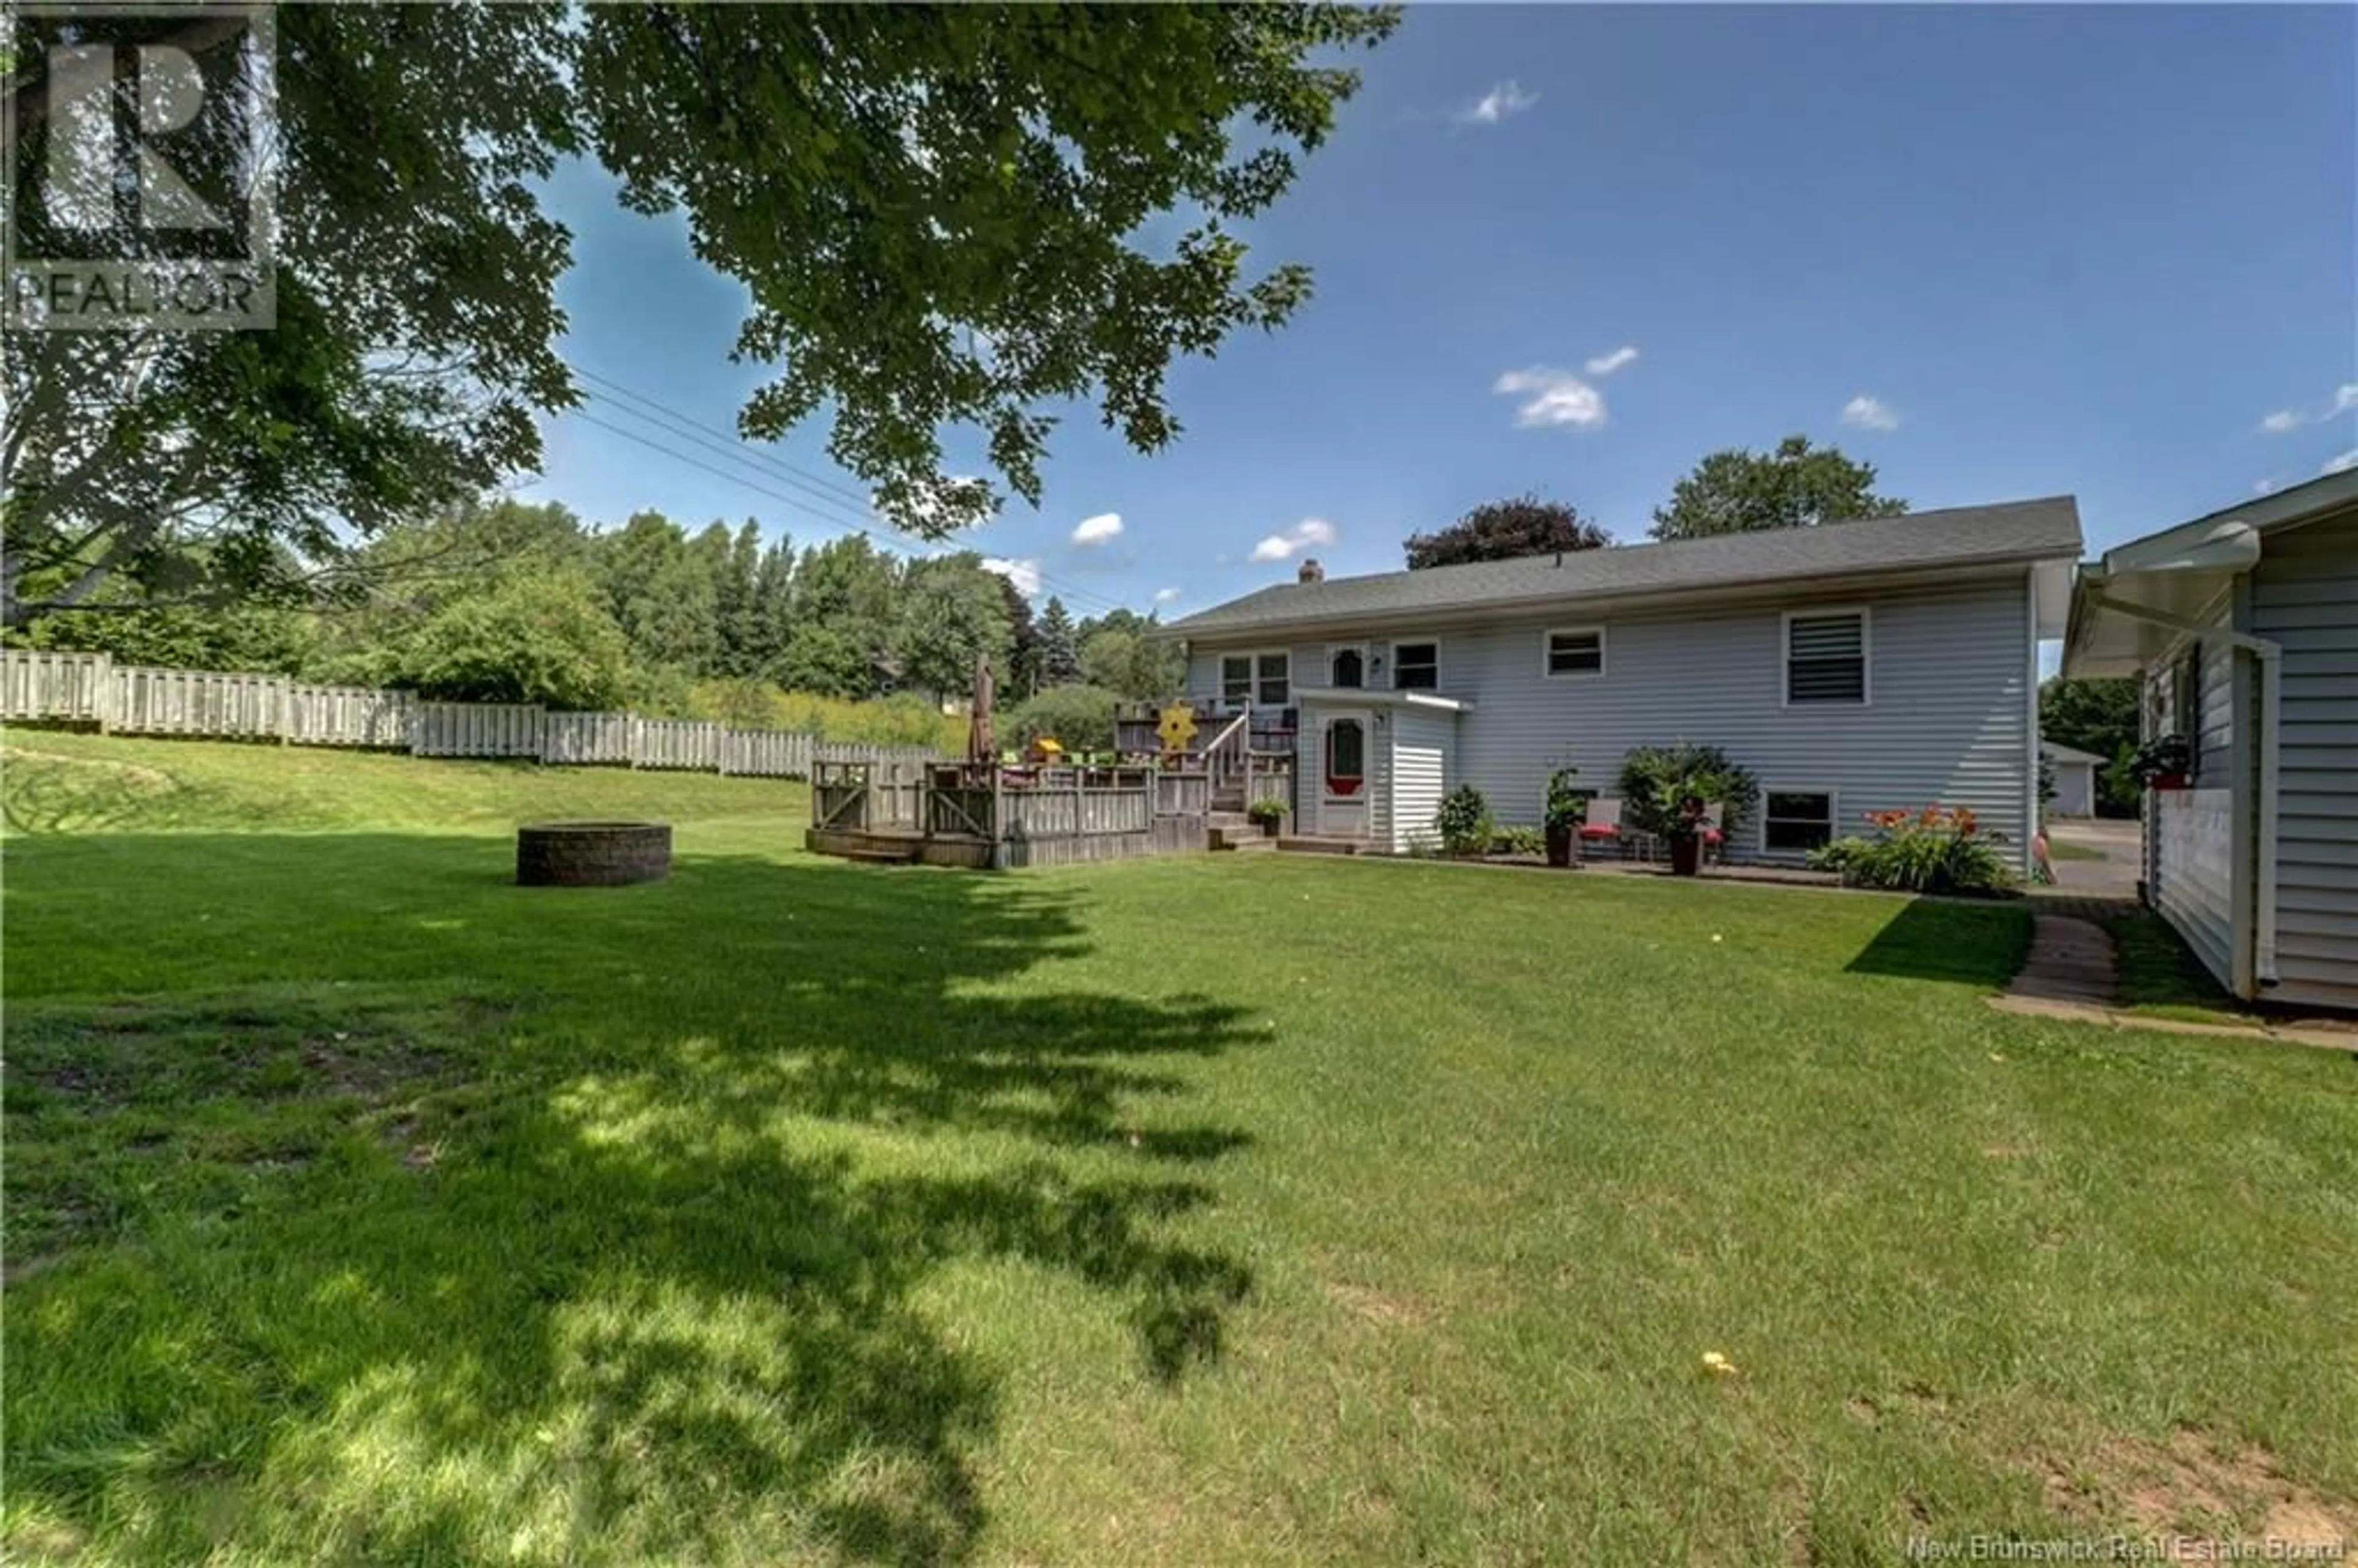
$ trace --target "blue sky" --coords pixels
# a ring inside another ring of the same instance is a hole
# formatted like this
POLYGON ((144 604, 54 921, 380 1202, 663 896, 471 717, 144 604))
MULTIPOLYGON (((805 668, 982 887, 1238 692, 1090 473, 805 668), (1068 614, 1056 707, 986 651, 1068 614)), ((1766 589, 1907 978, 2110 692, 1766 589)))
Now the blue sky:
MULTIPOLYGON (((1257 258, 1310 263, 1317 295, 1288 330, 1177 367, 1170 388, 1186 433, 1164 454, 1141 458, 1076 409, 1056 437, 1041 511, 1018 504, 960 542, 1036 573, 1083 612, 1119 602, 1183 613, 1290 576, 1304 552, 1336 574, 1396 569, 1401 539, 1485 500, 1531 490, 1570 501, 1625 541, 1642 539, 1651 510, 1704 451, 1806 432, 1877 465, 1883 489, 1923 508, 2073 492, 2093 549, 2358 460, 2358 15, 2345 7, 1422 7, 1364 63, 1366 85, 1285 201, 1248 231, 1257 258)), ((726 361, 744 294, 687 254, 683 223, 622 214, 598 170, 571 168, 551 202, 576 232, 577 265, 563 287, 569 361, 722 433, 762 371, 726 361)), ((861 523, 861 485, 827 462, 821 426, 759 452, 825 485, 756 475, 603 399, 548 424, 546 473, 525 491, 609 523, 647 506, 690 524, 747 517, 807 543, 861 523), (731 478, 652 450, 591 418, 677 449, 731 478)), ((953 470, 981 470, 978 443, 952 437, 953 470)))

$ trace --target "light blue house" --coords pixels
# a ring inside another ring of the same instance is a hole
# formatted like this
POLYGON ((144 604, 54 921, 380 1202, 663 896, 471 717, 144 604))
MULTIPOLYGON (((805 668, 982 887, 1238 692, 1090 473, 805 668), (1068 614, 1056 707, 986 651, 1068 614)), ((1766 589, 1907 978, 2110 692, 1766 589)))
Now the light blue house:
POLYGON ((2230 992, 2248 1000, 2358 1011, 2358 470, 2331 475, 2126 543, 2082 569, 2062 664, 2069 676, 2134 676, 2143 683, 2146 738, 2182 737, 2189 742, 2192 765, 2174 785, 2147 794, 2142 865, 2145 895, 2230 992))
POLYGON ((2082 538, 2074 501, 2062 498, 1330 580, 1306 562, 1297 582, 1268 588, 1173 623, 1186 650, 1189 697, 1292 716, 1297 828, 1401 852, 1430 839, 1442 794, 1462 783, 1480 788, 1500 823, 1537 824, 1549 773, 1569 764, 1598 793, 1609 793, 1628 749, 1682 740, 1720 746, 1760 780, 1760 806, 1726 846, 1730 859, 1790 860, 1860 825, 1863 813, 1936 803, 1971 807, 2026 872, 2037 799, 2037 643, 2061 635, 2082 538))

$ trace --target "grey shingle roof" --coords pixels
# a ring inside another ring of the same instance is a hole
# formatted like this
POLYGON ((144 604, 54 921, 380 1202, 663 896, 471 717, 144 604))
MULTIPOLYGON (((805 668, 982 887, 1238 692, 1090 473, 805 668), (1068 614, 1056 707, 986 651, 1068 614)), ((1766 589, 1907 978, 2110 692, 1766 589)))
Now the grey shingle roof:
POLYGON ((1552 556, 1272 586, 1169 623, 1168 633, 1195 636, 1228 632, 1256 632, 1373 615, 1427 615, 1527 603, 1538 607, 1589 599, 1617 599, 1815 578, 1906 572, 1914 568, 2079 558, 2082 536, 2074 497, 2056 497, 1709 538, 1619 546, 1552 556))

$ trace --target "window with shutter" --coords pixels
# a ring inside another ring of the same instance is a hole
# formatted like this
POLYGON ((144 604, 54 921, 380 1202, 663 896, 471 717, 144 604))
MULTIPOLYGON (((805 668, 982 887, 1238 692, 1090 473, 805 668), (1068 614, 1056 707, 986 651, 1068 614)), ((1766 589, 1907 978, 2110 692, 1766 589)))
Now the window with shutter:
POLYGON ((1786 699, 1789 704, 1820 703, 1862 705, 1867 701, 1867 619, 1864 610, 1836 612, 1790 614, 1786 619, 1786 699))

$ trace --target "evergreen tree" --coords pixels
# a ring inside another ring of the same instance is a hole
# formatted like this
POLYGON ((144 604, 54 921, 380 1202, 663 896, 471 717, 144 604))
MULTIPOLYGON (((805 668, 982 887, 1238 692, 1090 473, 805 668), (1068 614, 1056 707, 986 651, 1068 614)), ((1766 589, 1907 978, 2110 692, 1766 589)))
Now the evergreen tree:
POLYGON ((1029 695, 1041 687, 1039 663, 1039 634, 1026 597, 1010 578, 1001 574, 999 579, 1011 636, 1010 652, 1006 667, 1001 673, 1003 685, 1011 697, 1029 695))
POLYGON ((745 677, 758 673, 761 667, 760 635, 755 601, 755 589, 763 555, 757 522, 748 517, 734 535, 718 588, 719 632, 717 673, 729 677, 745 677))
POLYGON ((1060 598, 1052 595, 1037 622, 1039 683, 1044 687, 1068 684, 1079 679, 1080 668, 1077 631, 1060 598))
POLYGON ((794 623, 795 553, 790 540, 782 537, 763 552, 753 578, 748 624, 742 636, 751 673, 775 679, 794 623))

